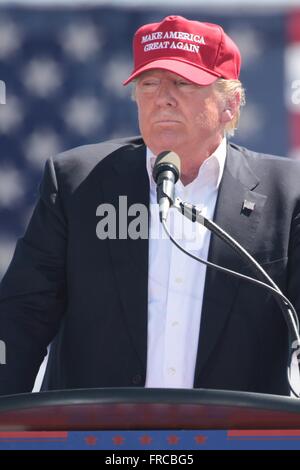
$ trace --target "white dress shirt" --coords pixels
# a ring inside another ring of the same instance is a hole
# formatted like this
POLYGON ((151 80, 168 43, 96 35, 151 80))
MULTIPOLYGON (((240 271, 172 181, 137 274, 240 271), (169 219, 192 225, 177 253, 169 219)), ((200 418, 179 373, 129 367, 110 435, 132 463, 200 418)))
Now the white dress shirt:
MULTIPOLYGON (((150 218, 149 243, 148 311, 148 337, 146 387, 177 388, 193 388, 194 378, 199 336, 204 287, 206 271, 206 266, 189 257, 178 249, 167 237, 159 221, 159 212, 156 200, 156 185, 152 177, 152 168, 156 158, 147 147, 147 169, 150 181, 150 218)), ((209 218, 213 218, 219 185, 223 174, 226 156, 226 141, 225 137, 214 153, 204 161, 199 170, 198 176, 189 184, 184 186, 180 180, 176 183, 175 194, 185 201, 195 204, 202 209, 202 214, 209 218)), ((205 227, 191 222, 180 214, 177 210, 172 208, 169 212, 168 221, 168 226, 175 239, 185 248, 203 259, 207 260, 210 238, 210 233, 205 227)))

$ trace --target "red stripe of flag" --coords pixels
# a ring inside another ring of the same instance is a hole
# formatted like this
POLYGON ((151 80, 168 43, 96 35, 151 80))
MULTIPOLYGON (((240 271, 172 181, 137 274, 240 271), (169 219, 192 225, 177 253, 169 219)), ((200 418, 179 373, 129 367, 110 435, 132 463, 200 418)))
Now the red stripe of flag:
MULTIPOLYGON (((298 103, 294 103, 294 107, 288 110, 289 136, 289 147, 290 155, 298 157, 300 149, 300 108, 298 103)), ((287 25, 286 30, 287 44, 287 48, 296 46, 300 49, 300 9, 289 11, 287 18, 287 25)), ((300 76, 296 76, 298 69, 296 64, 289 64, 287 66, 289 70, 293 70, 295 67, 295 76, 290 78, 296 86, 296 81, 300 80, 300 76)), ((300 92, 293 88, 288 90, 292 100, 293 99, 299 99, 299 93, 300 92), (292 98, 292 96, 298 97, 296 98, 292 98)), ((292 87, 292 83, 288 83, 288 87, 292 87)))
MULTIPOLYGON (((290 119, 289 117, 290 125, 290 141, 292 144, 293 148, 300 148, 300 113, 296 113, 290 112, 290 119)), ((300 29, 300 24, 299 27, 300 29)), ((300 76, 299 79, 300 81, 300 76)))
POLYGON ((300 42, 300 10, 293 10, 295 11, 290 11, 288 14, 288 25, 287 29, 288 39, 289 42, 300 42))

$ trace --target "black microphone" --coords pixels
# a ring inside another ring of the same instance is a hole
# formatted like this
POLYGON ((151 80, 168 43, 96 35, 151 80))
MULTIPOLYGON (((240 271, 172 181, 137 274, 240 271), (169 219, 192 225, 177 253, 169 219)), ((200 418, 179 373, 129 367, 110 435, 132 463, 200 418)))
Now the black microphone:
POLYGON ((153 170, 153 178, 157 185, 157 201, 159 205, 159 209, 160 221, 166 221, 169 208, 174 202, 174 193, 175 185, 180 175, 180 158, 175 152, 169 151, 163 151, 157 156, 153 170))

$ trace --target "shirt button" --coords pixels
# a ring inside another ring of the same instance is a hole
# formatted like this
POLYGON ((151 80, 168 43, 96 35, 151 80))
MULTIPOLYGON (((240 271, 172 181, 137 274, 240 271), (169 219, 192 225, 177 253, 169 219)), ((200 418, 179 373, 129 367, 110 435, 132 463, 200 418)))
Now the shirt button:
POLYGON ((168 367, 167 373, 168 371, 168 375, 174 376, 176 373, 176 369, 172 367, 170 367, 169 369, 168 367))
POLYGON ((172 325, 172 327, 178 326, 179 324, 179 322, 177 321, 173 321, 171 325, 172 325))
POLYGON ((136 374, 132 379, 132 383, 136 385, 140 384, 142 380, 142 378, 140 374, 136 374))
POLYGON ((176 277, 175 280, 176 284, 182 284, 183 282, 183 278, 181 277, 176 277))

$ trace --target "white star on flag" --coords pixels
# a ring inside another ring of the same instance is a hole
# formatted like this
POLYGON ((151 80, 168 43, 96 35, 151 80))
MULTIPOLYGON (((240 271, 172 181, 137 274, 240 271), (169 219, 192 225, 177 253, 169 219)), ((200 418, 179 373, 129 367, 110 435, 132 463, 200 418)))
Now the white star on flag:
POLYGON ((104 120, 104 113, 100 106, 99 101, 93 96, 84 96, 82 97, 75 97, 68 102, 65 107, 64 116, 65 122, 68 127, 74 131, 82 135, 86 135, 91 132, 99 128, 104 120))
POLYGON ((84 23, 78 24, 72 24, 68 26, 66 30, 62 33, 61 38, 61 44, 67 54, 72 58, 79 61, 85 61, 89 58, 97 53, 101 50, 102 44, 100 29, 96 29, 91 23, 84 23))
POLYGON ((34 59, 29 62, 23 71, 23 83, 32 94, 46 99, 50 95, 56 92, 58 88, 62 85, 63 81, 63 73, 61 68, 58 63, 51 59, 43 57, 45 58, 34 59))

